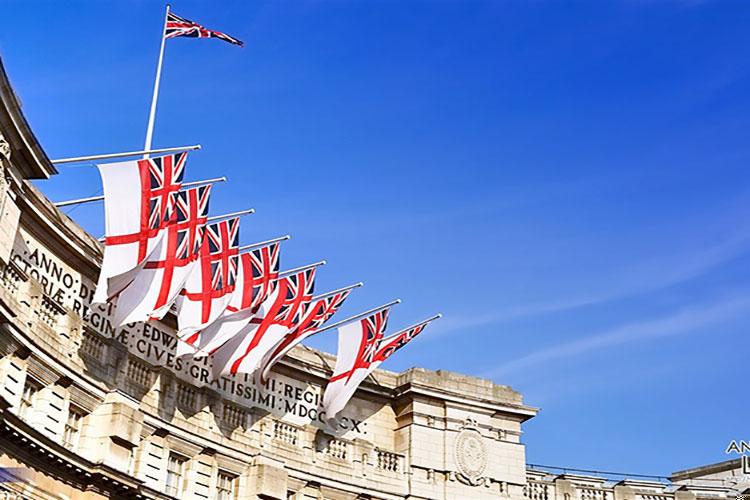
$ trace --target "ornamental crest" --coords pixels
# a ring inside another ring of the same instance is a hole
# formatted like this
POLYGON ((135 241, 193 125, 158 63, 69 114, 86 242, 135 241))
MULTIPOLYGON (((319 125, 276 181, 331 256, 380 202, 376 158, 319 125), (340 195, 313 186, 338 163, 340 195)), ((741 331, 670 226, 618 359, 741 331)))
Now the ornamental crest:
POLYGON ((470 485, 475 486, 482 484, 485 480, 483 476, 487 466, 487 452, 485 444, 476 422, 472 419, 467 419, 462 428, 457 435, 454 447, 454 456, 458 471, 458 479, 470 485))

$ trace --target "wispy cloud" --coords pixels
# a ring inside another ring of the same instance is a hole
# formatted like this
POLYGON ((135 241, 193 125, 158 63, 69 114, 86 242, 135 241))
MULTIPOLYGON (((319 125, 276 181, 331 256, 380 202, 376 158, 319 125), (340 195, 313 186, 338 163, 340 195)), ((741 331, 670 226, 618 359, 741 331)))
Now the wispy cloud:
POLYGON ((584 355, 594 351, 601 350, 628 343, 686 334, 700 328, 734 318, 750 311, 750 295, 743 296, 701 307, 680 310, 674 314, 653 320, 631 323, 606 331, 547 348, 541 349, 494 368, 482 375, 486 377, 496 377, 553 361, 584 355))
POLYGON ((679 362, 665 360, 664 362, 641 367, 637 370, 623 370, 618 366, 593 378, 589 372, 567 377, 545 377, 537 382, 525 385, 523 392, 525 396, 533 405, 547 408, 558 402, 565 402, 572 397, 590 395, 595 392, 611 392, 625 389, 635 386, 642 386, 652 380, 667 377, 671 373, 677 372, 683 367, 679 362))
POLYGON ((750 232, 744 229, 727 236, 718 243, 691 251, 650 259, 627 266, 618 271, 616 276, 608 280, 604 289, 595 291, 565 299, 534 302, 506 307, 489 313, 477 315, 461 315, 447 316, 438 327, 434 329, 433 337, 461 330, 505 322, 521 318, 538 316, 563 312, 654 292, 692 280, 708 273, 721 266, 750 252, 750 232))

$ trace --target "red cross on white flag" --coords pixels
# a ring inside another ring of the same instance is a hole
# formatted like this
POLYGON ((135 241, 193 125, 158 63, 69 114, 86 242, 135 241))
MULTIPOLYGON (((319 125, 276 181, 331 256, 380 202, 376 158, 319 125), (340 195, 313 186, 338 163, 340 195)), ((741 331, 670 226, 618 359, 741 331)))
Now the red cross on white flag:
POLYGON ((276 288, 280 259, 280 243, 274 243, 240 254, 239 268, 237 274, 234 291, 226 309, 218 319, 203 329, 182 338, 178 346, 176 356, 180 356, 192 354, 196 357, 203 357, 219 348, 247 325, 258 312, 264 302, 276 288))
POLYGON ((198 263, 193 267, 175 303, 177 307, 178 335, 184 337, 200 330, 214 322, 224 311, 229 304, 235 286, 239 248, 239 217, 205 225, 198 263))
POLYGON ((279 361, 293 348, 314 333, 337 312, 352 290, 348 289, 317 300, 309 305, 301 322, 295 329, 287 334, 264 358, 258 371, 261 385, 265 384, 272 367, 279 361))
POLYGON ((106 234, 104 255, 96 291, 93 299, 93 303, 104 303, 122 290, 133 279, 134 274, 152 252, 161 239, 174 203, 174 195, 181 187, 187 152, 153 158, 98 165, 104 188, 106 234))
POLYGON ((241 331, 212 354, 212 368, 214 379, 224 375, 243 373, 252 374, 258 369, 263 358, 288 332, 296 327, 302 319, 303 312, 312 299, 314 285, 315 267, 281 279, 275 291, 264 303, 258 315, 241 331))
POLYGON ((336 365, 324 393, 322 409, 325 413, 325 420, 331 423, 353 396, 360 384, 388 358, 422 332, 429 322, 441 316, 439 315, 384 338, 389 309, 384 309, 359 321, 348 324, 339 328, 339 338, 336 365))
POLYGON ((144 321, 163 318, 179 294, 198 257, 208 212, 210 190, 211 186, 207 185, 182 191, 176 194, 174 213, 166 230, 165 236, 132 281, 118 296, 113 321, 118 326, 137 321, 144 321))

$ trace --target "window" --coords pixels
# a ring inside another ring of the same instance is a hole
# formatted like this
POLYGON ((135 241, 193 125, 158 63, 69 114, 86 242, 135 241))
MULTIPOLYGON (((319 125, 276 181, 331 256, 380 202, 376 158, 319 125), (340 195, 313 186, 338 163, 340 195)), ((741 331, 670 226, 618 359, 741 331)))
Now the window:
POLYGON ((217 489, 216 500, 234 500, 237 495, 237 483, 238 475, 225 471, 220 470, 218 473, 217 484, 217 489))
POLYGON ((38 392, 40 392, 43 386, 39 382, 27 375, 23 390, 22 396, 19 408, 19 416, 22 418, 27 418, 33 405, 35 396, 38 392))
POLYGON ((182 480, 184 473, 185 465, 187 461, 186 457, 173 453, 169 453, 168 462, 166 484, 166 493, 172 496, 178 497, 182 490, 182 480))
POLYGON ((64 430, 63 437, 63 442, 66 447, 70 449, 74 449, 77 446, 83 418, 86 416, 86 413, 81 409, 71 405, 69 411, 64 430))

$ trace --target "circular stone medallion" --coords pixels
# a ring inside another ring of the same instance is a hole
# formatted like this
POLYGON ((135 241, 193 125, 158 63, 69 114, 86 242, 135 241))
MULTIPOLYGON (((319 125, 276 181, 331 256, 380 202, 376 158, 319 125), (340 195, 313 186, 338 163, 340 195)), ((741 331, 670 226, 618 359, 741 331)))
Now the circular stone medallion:
POLYGON ((455 458, 459 473, 467 479, 472 484, 476 484, 478 480, 484 472, 487 466, 487 451, 481 435, 478 430, 471 428, 464 428, 459 433, 456 439, 455 448, 455 458))

